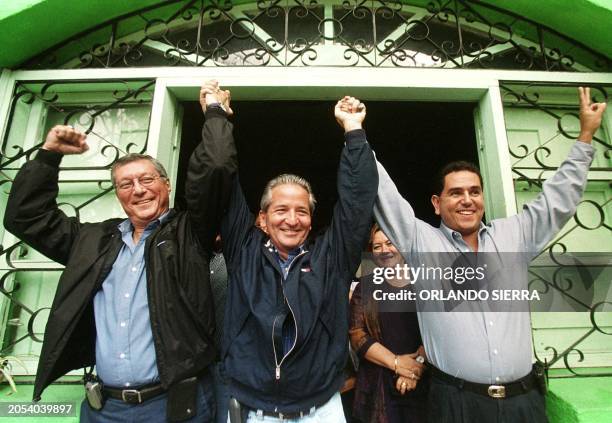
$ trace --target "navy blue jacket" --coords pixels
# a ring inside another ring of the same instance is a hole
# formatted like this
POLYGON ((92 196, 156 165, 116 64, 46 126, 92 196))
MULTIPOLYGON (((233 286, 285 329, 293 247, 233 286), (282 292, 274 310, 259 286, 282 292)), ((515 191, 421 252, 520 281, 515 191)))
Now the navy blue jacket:
POLYGON ((343 371, 348 353, 348 295, 350 282, 360 263, 361 255, 367 241, 372 221, 372 211, 377 192, 378 177, 374 157, 363 130, 356 130, 345 134, 346 144, 342 152, 338 174, 338 201, 334 208, 332 221, 325 233, 305 245, 305 251, 295 259, 284 281, 271 244, 266 234, 253 226, 254 218, 247 205, 237 177, 235 178, 228 211, 223 220, 221 230, 229 276, 228 293, 222 352, 232 395, 250 408, 287 413, 302 411, 327 402, 343 383, 343 371), (281 327, 288 313, 293 313, 297 331, 296 344, 283 359, 281 327))

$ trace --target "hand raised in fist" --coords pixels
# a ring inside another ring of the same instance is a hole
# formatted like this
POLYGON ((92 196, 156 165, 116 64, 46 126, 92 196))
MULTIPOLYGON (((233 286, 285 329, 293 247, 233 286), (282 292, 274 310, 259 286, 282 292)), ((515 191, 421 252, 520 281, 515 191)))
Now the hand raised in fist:
POLYGON ((64 125, 56 125, 50 130, 42 147, 44 149, 57 152, 65 155, 72 154, 81 154, 89 149, 89 147, 86 141, 86 135, 70 126, 64 125))

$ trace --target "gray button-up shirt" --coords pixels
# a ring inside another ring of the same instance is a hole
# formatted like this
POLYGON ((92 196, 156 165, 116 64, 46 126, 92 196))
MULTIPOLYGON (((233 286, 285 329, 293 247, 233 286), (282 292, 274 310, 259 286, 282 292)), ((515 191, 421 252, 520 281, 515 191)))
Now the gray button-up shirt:
MULTIPOLYGON (((532 346, 530 316, 527 312, 481 312, 419 312, 419 323, 424 344, 429 361, 444 372, 469 381, 492 384, 512 382, 528 374, 532 366, 532 346)), ((521 252, 532 258, 538 254, 573 215, 584 191, 589 167, 594 155, 594 148, 589 144, 577 141, 555 174, 544 183, 542 192, 537 198, 525 205, 519 214, 505 218, 492 220, 489 225, 480 224, 478 252, 521 252)), ((374 210, 376 219, 385 233, 410 263, 419 253, 469 251, 468 247, 459 234, 442 224, 440 228, 436 228, 416 218, 411 206, 400 194, 382 165, 378 162, 379 182, 378 195, 374 210)), ((528 288, 528 260, 523 269, 516 270, 517 286, 528 288)))

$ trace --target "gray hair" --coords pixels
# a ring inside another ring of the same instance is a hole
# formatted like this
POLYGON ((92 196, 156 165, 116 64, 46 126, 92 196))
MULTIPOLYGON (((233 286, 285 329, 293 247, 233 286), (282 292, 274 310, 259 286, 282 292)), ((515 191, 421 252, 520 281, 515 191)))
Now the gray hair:
POLYGON ((118 168, 128 164, 132 162, 143 160, 150 161, 148 162, 152 163, 155 169, 161 178, 168 179, 167 173, 164 167, 160 161, 156 159, 149 155, 136 153, 130 153, 122 157, 121 157, 114 162, 111 168, 111 181, 114 187, 115 185, 115 173, 118 168))
POLYGON ((299 176, 292 174, 282 174, 269 181, 266 185, 260 201, 260 208, 262 211, 266 211, 270 204, 272 199, 272 190, 276 187, 282 185, 297 185, 306 190, 309 195, 309 206, 311 215, 314 212, 316 204, 316 200, 309 182, 305 179, 299 176))

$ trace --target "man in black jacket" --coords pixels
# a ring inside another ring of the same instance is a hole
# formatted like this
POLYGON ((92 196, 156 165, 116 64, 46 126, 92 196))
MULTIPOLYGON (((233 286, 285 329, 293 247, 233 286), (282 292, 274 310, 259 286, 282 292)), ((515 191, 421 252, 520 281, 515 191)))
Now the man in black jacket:
POLYGON ((209 81, 201 88, 200 101, 206 117, 202 133, 203 140, 190 159, 186 184, 187 212, 178 212, 169 208, 170 183, 162 165, 149 155, 131 154, 121 158, 112 166, 111 177, 118 198, 128 219, 112 219, 98 223, 81 223, 77 217, 67 217, 57 206, 59 164, 64 154, 81 154, 88 149, 85 135, 68 126, 55 126, 48 134, 35 159, 26 163, 15 178, 6 210, 5 227, 40 252, 65 266, 49 316, 34 389, 36 401, 50 383, 70 370, 96 365, 98 380, 91 376, 87 398, 81 408, 81 420, 86 421, 147 421, 183 420, 212 421, 212 384, 208 366, 216 356, 213 344, 214 316, 209 280, 209 258, 237 165, 231 125, 226 118, 229 112, 229 92, 220 90, 216 81, 209 81))
POLYGON ((366 113, 364 105, 352 97, 345 97, 335 106, 336 119, 345 132, 346 143, 341 156, 338 174, 338 199, 329 228, 312 242, 307 242, 315 200, 310 185, 302 178, 295 175, 282 175, 269 182, 261 199, 260 228, 254 226, 254 217, 247 205, 237 177, 234 182, 228 212, 222 222, 221 233, 229 275, 227 306, 222 353, 231 393, 248 413, 249 422, 265 417, 267 421, 298 419, 339 423, 345 420, 338 391, 344 380, 343 371, 348 355, 348 295, 350 283, 358 267, 368 236, 378 181, 374 158, 361 125, 366 113))

